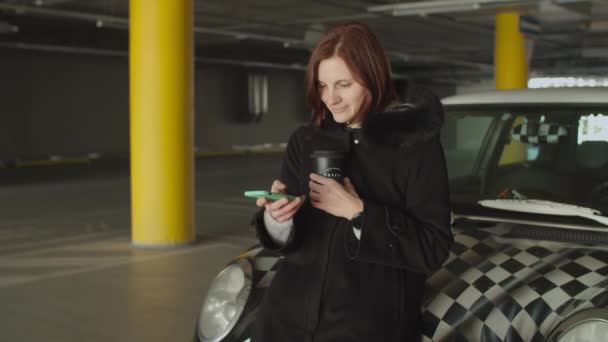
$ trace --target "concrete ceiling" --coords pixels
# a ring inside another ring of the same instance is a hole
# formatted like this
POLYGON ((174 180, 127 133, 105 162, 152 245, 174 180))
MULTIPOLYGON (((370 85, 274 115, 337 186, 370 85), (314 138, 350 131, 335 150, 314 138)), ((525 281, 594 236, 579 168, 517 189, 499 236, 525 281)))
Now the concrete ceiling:
MULTIPOLYGON (((201 60, 233 62, 301 69, 306 63, 310 47, 323 29, 333 23, 348 20, 362 20, 372 27, 389 53, 395 73, 402 76, 432 79, 436 82, 456 84, 491 79, 493 74, 494 20, 496 11, 513 8, 539 19, 541 30, 535 40, 531 71, 533 75, 570 76, 588 75, 603 76, 608 72, 608 0, 438 0, 430 9, 415 9, 412 13, 396 16, 390 11, 374 11, 380 6, 401 3, 413 3, 417 1, 359 0, 195 0, 195 22, 196 54, 201 60), (465 4, 469 2, 469 7, 454 8, 465 4)), ((47 49, 79 49, 83 51, 123 54, 128 50, 128 0, 0 0, 0 46, 47 49)))

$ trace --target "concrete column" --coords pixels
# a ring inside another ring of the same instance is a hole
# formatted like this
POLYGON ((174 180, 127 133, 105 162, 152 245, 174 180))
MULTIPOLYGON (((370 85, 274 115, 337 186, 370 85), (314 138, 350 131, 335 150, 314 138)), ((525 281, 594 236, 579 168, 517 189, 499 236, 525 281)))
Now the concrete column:
POLYGON ((517 11, 500 12, 496 15, 495 30, 495 80, 497 89, 504 89, 527 88, 528 74, 528 69, 525 51, 524 38, 519 28, 520 15, 517 11))
MULTIPOLYGON (((495 31, 495 80, 497 89, 508 89, 527 88, 528 74, 528 69, 525 51, 524 39, 519 26, 520 14, 515 11, 507 11, 496 14, 495 31)), ((505 165, 515 163, 520 163, 526 159, 526 146, 518 141, 513 141, 506 145, 499 160, 499 165, 505 165)), ((517 119, 514 124, 521 124, 522 120, 517 119)))
POLYGON ((195 238, 194 223, 193 80, 193 0, 130 0, 129 40, 130 86, 130 134, 132 241, 135 246, 150 247, 177 246, 193 242, 195 238))

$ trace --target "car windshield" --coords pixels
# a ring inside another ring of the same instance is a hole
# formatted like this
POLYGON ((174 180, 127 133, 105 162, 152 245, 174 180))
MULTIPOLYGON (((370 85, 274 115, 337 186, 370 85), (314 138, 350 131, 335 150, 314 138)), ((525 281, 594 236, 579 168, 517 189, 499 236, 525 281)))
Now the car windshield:
POLYGON ((446 122, 441 133, 447 160, 453 201, 474 203, 481 198, 534 198, 587 206, 601 211, 605 216, 608 212, 608 108, 596 106, 535 105, 531 106, 486 105, 462 106, 446 106, 446 122))

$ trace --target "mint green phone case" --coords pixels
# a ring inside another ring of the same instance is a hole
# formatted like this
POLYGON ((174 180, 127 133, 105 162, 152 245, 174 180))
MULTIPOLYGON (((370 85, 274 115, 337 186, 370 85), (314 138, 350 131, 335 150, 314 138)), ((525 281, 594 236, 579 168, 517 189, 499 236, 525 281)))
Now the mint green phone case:
POLYGON ((244 196, 254 198, 258 198, 262 197, 272 201, 274 201, 278 200, 282 198, 286 198, 290 201, 294 199, 296 197, 295 196, 279 193, 272 193, 268 191, 258 190, 254 191, 246 191, 244 192, 244 196))

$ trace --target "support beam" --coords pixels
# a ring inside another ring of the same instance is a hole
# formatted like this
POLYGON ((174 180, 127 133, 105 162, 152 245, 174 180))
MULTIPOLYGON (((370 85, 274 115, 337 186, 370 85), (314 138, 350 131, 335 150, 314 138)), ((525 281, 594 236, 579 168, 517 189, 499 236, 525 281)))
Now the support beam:
POLYGON ((524 43, 524 38, 519 28, 520 13, 514 11, 501 12, 496 15, 495 50, 495 80, 497 89, 514 89, 527 87, 528 69, 526 58, 524 43))
POLYGON ((193 0, 130 0, 129 60, 130 66, 130 130, 131 174, 132 228, 132 241, 135 246, 152 247, 177 246, 193 242, 195 238, 194 225, 193 80, 193 0))
MULTIPOLYGON (((524 44, 524 39, 519 27, 520 14, 515 11, 497 13, 496 18, 495 59, 495 80, 497 89, 508 89, 527 88, 528 70, 524 44)), ((518 141, 511 141, 504 149, 499 161, 499 165, 503 165, 515 163, 519 163, 526 159, 527 150, 525 145, 518 141)), ((522 120, 519 118, 515 120, 515 124, 521 124, 522 120)))

